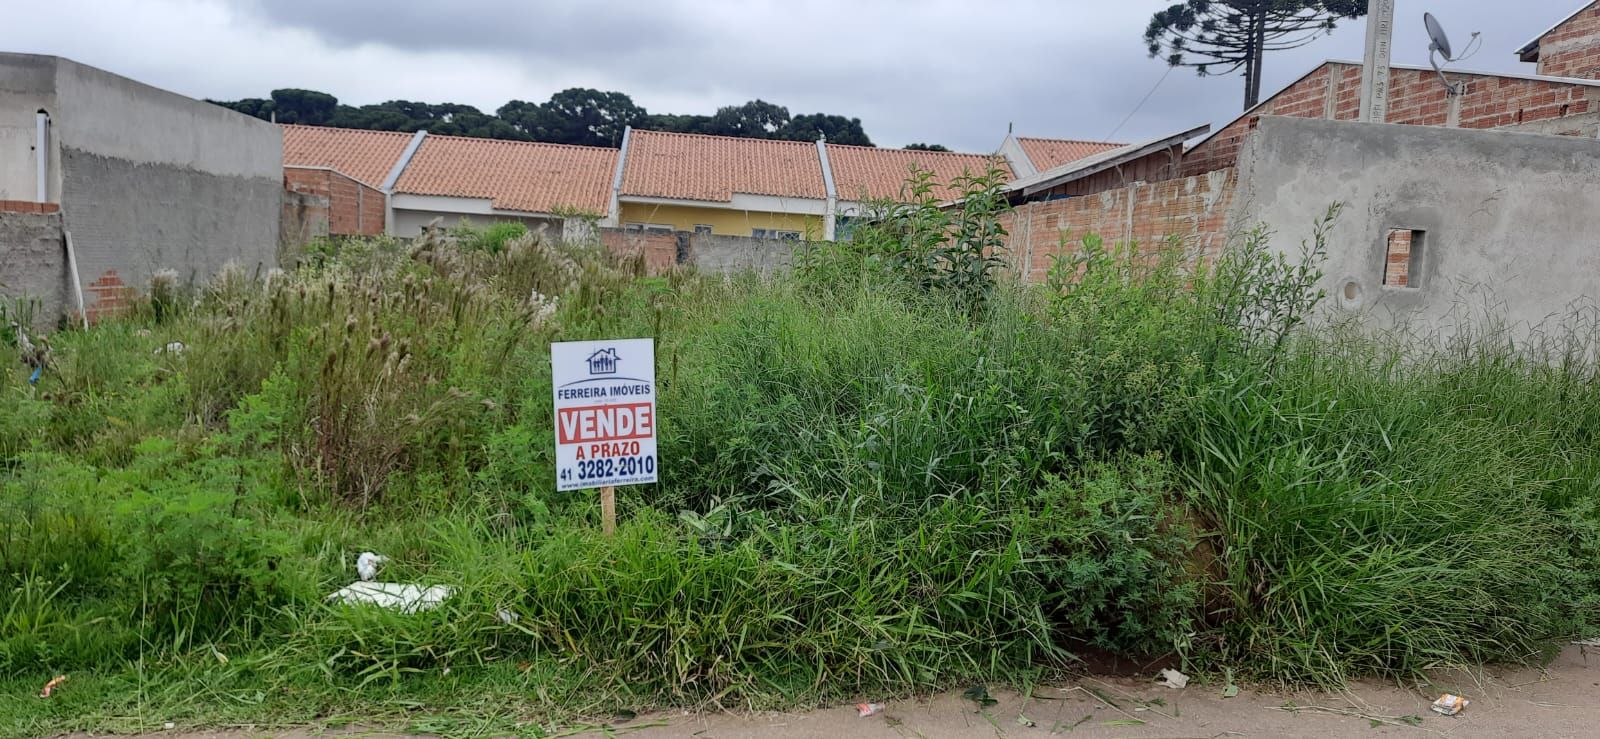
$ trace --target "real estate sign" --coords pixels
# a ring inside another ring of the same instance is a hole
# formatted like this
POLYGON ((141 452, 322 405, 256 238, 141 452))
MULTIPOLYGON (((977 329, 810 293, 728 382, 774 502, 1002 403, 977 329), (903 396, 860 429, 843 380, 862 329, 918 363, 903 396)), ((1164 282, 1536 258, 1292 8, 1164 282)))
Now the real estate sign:
POLYGON ((561 491, 651 483, 658 480, 654 347, 652 338, 552 343, 551 348, 555 424, 557 489, 561 491))

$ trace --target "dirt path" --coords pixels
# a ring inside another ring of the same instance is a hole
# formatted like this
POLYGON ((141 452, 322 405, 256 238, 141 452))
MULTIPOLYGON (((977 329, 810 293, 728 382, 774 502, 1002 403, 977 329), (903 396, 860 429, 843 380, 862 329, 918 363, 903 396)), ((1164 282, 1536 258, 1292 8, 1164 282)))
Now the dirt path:
POLYGON ((958 693, 942 695, 928 701, 892 702, 878 715, 861 719, 850 706, 806 713, 751 716, 644 717, 639 720, 668 720, 670 725, 642 727, 626 736, 644 738, 673 737, 785 739, 807 737, 893 737, 964 738, 1069 736, 1074 737, 1206 737, 1229 736, 1298 737, 1450 736, 1455 737, 1600 737, 1600 655, 1571 647, 1545 670, 1488 671, 1484 674, 1441 673, 1433 676, 1433 685, 1407 691, 1393 685, 1362 683, 1347 693, 1263 693, 1245 690, 1233 698, 1222 698, 1222 686, 1193 684, 1179 691, 1132 679, 1082 680, 1070 686, 1040 689, 1030 701, 1012 693, 994 693, 999 702, 981 714, 958 693), (1467 696, 1473 702, 1460 716, 1446 717, 1431 712, 1428 705, 1444 691, 1467 696))
MULTIPOLYGON (((1132 679, 1087 679, 1068 685, 1040 689, 1028 700, 1015 693, 995 692, 996 704, 981 712, 958 692, 923 700, 890 702, 879 714, 861 719, 852 706, 797 713, 745 715, 648 714, 605 731, 578 732, 567 736, 653 739, 669 737, 786 739, 864 737, 950 739, 1065 737, 1425 737, 1587 737, 1600 736, 1600 655, 1572 646, 1546 669, 1490 670, 1476 675, 1445 671, 1432 676, 1431 684, 1410 691, 1386 684, 1361 683, 1344 693, 1267 693, 1246 690, 1231 698, 1222 698, 1222 686, 1193 684, 1179 691, 1132 679), (1457 718, 1430 713, 1429 703, 1443 691, 1467 696, 1473 703, 1457 718)), ((293 739, 352 735, 351 732, 289 731, 154 734, 165 739, 242 739, 259 736, 293 739)), ((357 731, 359 736, 394 736, 357 731)))

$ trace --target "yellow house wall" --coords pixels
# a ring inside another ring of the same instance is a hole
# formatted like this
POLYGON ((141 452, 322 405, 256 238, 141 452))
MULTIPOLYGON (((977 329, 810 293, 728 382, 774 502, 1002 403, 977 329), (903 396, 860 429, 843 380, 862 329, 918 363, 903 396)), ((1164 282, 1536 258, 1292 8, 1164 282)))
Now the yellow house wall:
POLYGON ((756 228, 798 231, 804 236, 820 239, 823 232, 822 216, 737 210, 723 208, 625 202, 620 204, 620 220, 622 224, 637 223, 671 225, 675 230, 692 231, 696 225, 711 225, 714 234, 750 237, 756 228))

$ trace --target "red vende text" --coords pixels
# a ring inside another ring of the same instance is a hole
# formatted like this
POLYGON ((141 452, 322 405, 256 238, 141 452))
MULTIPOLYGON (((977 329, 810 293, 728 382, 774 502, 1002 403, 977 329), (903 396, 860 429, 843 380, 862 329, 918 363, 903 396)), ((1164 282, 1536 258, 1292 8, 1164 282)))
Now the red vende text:
POLYGON ((648 438, 653 435, 653 409, 651 403, 640 403, 558 409, 558 442, 564 444, 583 442, 604 442, 648 438))

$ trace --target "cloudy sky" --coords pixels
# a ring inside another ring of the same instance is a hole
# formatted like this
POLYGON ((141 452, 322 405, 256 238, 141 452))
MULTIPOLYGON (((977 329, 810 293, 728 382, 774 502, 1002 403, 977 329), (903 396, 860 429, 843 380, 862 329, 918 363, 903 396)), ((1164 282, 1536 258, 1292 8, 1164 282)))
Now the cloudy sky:
MULTIPOLYGON (((217 98, 261 97, 275 87, 302 87, 326 91, 353 105, 398 99, 468 103, 490 112, 511 98, 538 101, 565 87, 589 87, 626 92, 652 112, 703 113, 757 97, 784 105, 793 113, 824 112, 860 117, 874 142, 891 147, 922 140, 971 151, 993 151, 1011 122, 1020 134, 1091 139, 1139 140, 1201 123, 1223 123, 1240 112, 1243 81, 1237 77, 1198 78, 1190 69, 1176 69, 1157 87, 1167 67, 1147 57, 1140 36, 1151 14, 1175 0, 47 0, 11 0, 0 24, 0 49, 61 55, 190 96, 217 98), (1118 128, 1153 87, 1149 102, 1118 128)), ((1580 0, 1397 0, 1396 63, 1427 64, 1427 42, 1420 19, 1426 9, 1439 15, 1461 49, 1474 30, 1483 32, 1482 50, 1457 68, 1532 73, 1512 52, 1584 3, 1580 0)), ((1263 89, 1275 91, 1325 59, 1360 59, 1364 25, 1353 21, 1306 48, 1270 55, 1263 89)))

